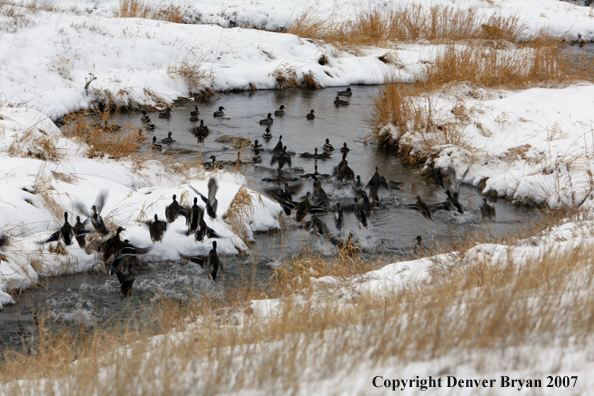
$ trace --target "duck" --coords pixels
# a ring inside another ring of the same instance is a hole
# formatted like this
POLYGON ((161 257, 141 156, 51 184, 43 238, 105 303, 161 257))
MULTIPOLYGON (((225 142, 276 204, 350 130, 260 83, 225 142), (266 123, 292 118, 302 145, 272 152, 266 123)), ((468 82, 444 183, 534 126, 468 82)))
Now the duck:
POLYGON ((147 114, 145 110, 142 110, 141 122, 145 124, 151 122, 150 118, 147 114))
POLYGON ((158 241, 162 241, 162 239, 167 228, 167 221, 159 220, 157 214, 154 214, 154 219, 146 222, 146 223, 149 228, 150 237, 152 242, 154 243, 158 241))
POLYGON ((313 120, 315 117, 314 110, 312 109, 306 116, 307 119, 309 120, 313 120))
POLYGON ((154 124, 153 123, 149 121, 148 123, 145 123, 145 128, 148 130, 154 130, 156 128, 154 124))
POLYGON ((260 155, 260 151, 256 149, 254 152, 254 156, 252 158, 252 163, 257 164, 262 163, 262 159, 260 155))
POLYGON ((363 186, 361 180, 360 175, 357 175, 355 181, 354 187, 359 189, 363 188, 363 186))
POLYGON ((209 132, 208 126, 205 125, 203 119, 200 120, 200 124, 197 128, 197 130, 198 134, 202 134, 207 135, 209 132))
POLYGON ((491 205, 487 202, 487 198, 483 198, 483 203, 480 208, 481 212, 481 215, 483 220, 488 220, 495 221, 496 213, 495 207, 491 205))
POLYGON ((75 236, 76 239, 78 244, 81 249, 85 247, 86 245, 86 235, 90 231, 86 229, 86 225, 89 220, 89 218, 88 218, 83 222, 81 222, 80 216, 77 215, 76 218, 77 222, 75 224, 73 228, 75 236))
POLYGON ((345 141, 343 145, 343 146, 340 150, 342 154, 345 154, 349 152, 351 150, 347 147, 347 143, 345 141))
POLYGON ((422 241, 422 237, 419 235, 415 238, 416 242, 413 247, 413 251, 415 255, 418 255, 426 251, 427 249, 424 245, 422 241))
POLYGON ((341 207, 340 202, 336 202, 336 207, 334 212, 335 224, 336 228, 340 230, 342 228, 343 222, 343 211, 341 207))
POLYGON ((206 210, 208 215, 212 218, 216 218, 216 213, 218 205, 218 201, 216 198, 216 194, 218 190, 218 184, 216 178, 212 177, 208 180, 208 197, 205 196, 197 190, 192 186, 190 186, 201 198, 206 205, 206 210))
POLYGON ((426 218, 433 221, 432 214, 427 204, 423 202, 420 196, 416 196, 417 200, 416 206, 418 211, 426 218))
POLYGON ((164 119, 169 119, 171 116, 171 110, 168 106, 163 112, 159 112, 158 117, 164 119))
POLYGON ((195 109, 190 112, 190 115, 193 116, 198 116, 200 114, 197 106, 195 106, 195 109))
POLYGON ((47 240, 40 242, 41 244, 62 240, 68 247, 72 244, 75 233, 74 229, 68 221, 68 212, 64 212, 64 224, 60 228, 60 229, 53 233, 47 240))
POLYGON ((212 245, 212 249, 206 257, 200 256, 187 256, 180 254, 180 257, 191 261, 201 266, 207 274, 208 279, 217 282, 217 275, 218 271, 224 272, 222 263, 219 259, 216 249, 217 249, 217 242, 213 240, 212 245))
POLYGON ((198 198, 194 197, 193 205, 190 209, 185 211, 189 214, 186 217, 186 224, 188 228, 188 233, 193 233, 197 230, 201 220, 203 216, 203 210, 197 205, 198 198))
POLYGON ((388 184, 384 176, 380 175, 379 172, 379 168, 377 165, 374 174, 369 181, 366 186, 366 188, 371 188, 375 187, 378 189, 381 187, 386 187, 384 188, 389 189, 388 184))
POLYGON ((330 232, 328 228, 324 222, 316 215, 313 215, 310 220, 306 225, 307 229, 315 232, 316 236, 323 236, 330 237, 330 232))
POLYGON ((128 244, 120 239, 121 232, 125 231, 125 228, 118 226, 116 233, 112 237, 107 239, 100 244, 100 250, 103 255, 103 261, 106 262, 113 256, 115 257, 121 249, 125 248, 128 244))
POLYGON ((279 152, 274 152, 271 160, 271 165, 278 163, 279 170, 282 169, 287 164, 290 168, 291 166, 291 158, 290 154, 286 151, 286 146, 284 146, 282 152, 278 153, 279 152))
POLYGON ((274 198, 278 201, 286 215, 289 216, 291 215, 291 211, 295 208, 296 204, 293 200, 293 193, 289 187, 288 183, 285 183, 284 187, 279 189, 275 193, 274 198))
POLYGON ((340 91, 336 94, 339 96, 344 96, 348 97, 352 96, 352 91, 350 87, 349 87, 344 91, 340 91))
POLYGON ((354 212, 356 217, 358 221, 359 229, 361 229, 361 225, 363 225, 366 229, 368 225, 367 220, 367 215, 366 211, 362 206, 362 205, 356 196, 354 199, 355 205, 354 212))
POLYGON ((150 149, 154 151, 162 151, 162 145, 157 143, 157 139, 154 135, 150 149))
POLYGON ((458 212, 462 214, 464 213, 463 209, 457 197, 459 193, 455 193, 452 195, 450 191, 446 190, 447 199, 446 204, 449 207, 457 209, 458 212))
POLYGON ((168 136, 160 141, 162 142, 160 143, 170 144, 176 141, 172 138, 172 132, 168 132, 168 136))
POLYGON ((370 187, 369 197, 373 205, 377 207, 380 207, 380 201, 378 193, 378 186, 375 185, 370 187))
POLYGON ((116 268, 112 268, 117 277, 120 284, 120 296, 122 300, 127 297, 131 297, 132 293, 132 289, 135 279, 134 273, 133 273, 131 268, 129 266, 127 273, 125 273, 116 268))
POLYGON ((267 117, 259 121, 260 126, 261 125, 265 125, 270 126, 272 125, 274 120, 271 113, 268 113, 267 117))
POLYGON ((263 136, 266 141, 269 141, 272 137, 272 135, 269 127, 267 127, 264 132, 263 136))
POLYGON ((320 203, 325 205, 327 208, 330 204, 330 200, 322 186, 320 181, 315 178, 314 177, 313 191, 313 195, 320 203))
POLYGON ((355 177, 354 171, 348 166, 348 161, 345 160, 347 159, 343 159, 337 168, 337 173, 336 173, 338 181, 353 181, 355 177))
POLYGON ((97 197, 95 204, 91 207, 92 213, 89 213, 85 205, 80 202, 76 204, 78 210, 86 215, 91 218, 91 222, 96 232, 103 235, 107 235, 109 232, 105 225, 104 221, 100 214, 103 208, 108 194, 107 190, 101 190, 97 197))
POLYGON ((349 105, 349 102, 344 100, 342 100, 337 96, 334 101, 334 105, 337 106, 345 106, 349 105))
POLYGON ((309 213, 322 213, 326 210, 318 207, 314 207, 311 203, 309 199, 310 199, 311 193, 307 192, 303 200, 295 205, 296 215, 296 221, 301 222, 305 217, 309 213))
POLYGON ((219 164, 216 161, 216 157, 213 155, 212 155, 208 158, 212 161, 208 162, 203 162, 202 164, 204 168, 208 170, 212 170, 218 167, 219 164))
POLYGON ((356 192, 358 196, 359 194, 360 200, 359 200, 361 208, 364 210, 367 217, 371 214, 372 205, 368 195, 363 189, 356 191, 356 192))
POLYGON ((223 117, 225 115, 223 111, 223 110, 227 110, 222 106, 221 105, 218 109, 218 111, 215 111, 213 114, 214 117, 223 117))
POLYGON ((316 163, 314 165, 314 173, 310 173, 302 175, 301 177, 304 178, 321 178, 326 179, 324 178, 328 178, 331 176, 328 174, 322 174, 318 172, 317 160, 316 163))
POLYGON ((285 109, 284 105, 281 105, 279 108, 279 109, 274 112, 275 116, 283 116, 285 113, 284 109, 285 109))
POLYGON ((252 150, 256 151, 257 150, 261 150, 263 146, 261 145, 257 139, 256 139, 253 144, 252 146, 252 150))
POLYGON ((326 138, 325 143, 323 147, 323 149, 325 152, 329 152, 334 151, 334 148, 330 143, 328 138, 326 138))
POLYGON ((300 154, 300 157, 305 158, 322 159, 326 159, 330 158, 330 154, 324 152, 320 154, 318 152, 318 148, 315 148, 314 153, 314 154, 307 152, 300 154))
POLYGON ((191 115, 189 119, 189 121, 194 122, 200 121, 199 120, 199 116, 197 115, 191 115))
POLYGON ((185 217, 186 217, 186 212, 184 208, 179 204, 176 198, 176 194, 173 194, 172 199, 172 203, 166 207, 165 211, 165 215, 166 219, 169 223, 173 223, 178 217, 180 214, 185 217))
POLYGON ((282 135, 280 135, 277 144, 273 149, 273 153, 279 153, 283 151, 283 148, 284 146, 282 142, 282 135))
POLYGON ((204 216, 200 221, 199 226, 195 233, 194 232, 195 240, 201 243, 204 239, 204 237, 213 238, 218 238, 220 237, 214 230, 207 226, 206 222, 204 220, 204 216))

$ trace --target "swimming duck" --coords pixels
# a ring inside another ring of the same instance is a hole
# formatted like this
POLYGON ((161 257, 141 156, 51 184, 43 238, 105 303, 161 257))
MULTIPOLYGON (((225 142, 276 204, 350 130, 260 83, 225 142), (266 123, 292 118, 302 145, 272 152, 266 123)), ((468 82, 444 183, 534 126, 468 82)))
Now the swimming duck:
POLYGON ((168 132, 168 137, 165 138, 161 140, 161 143, 170 144, 176 141, 172 138, 172 132, 168 132))
POLYGON ((270 126, 272 125, 274 120, 273 121, 272 114, 270 113, 268 113, 267 118, 260 120, 259 123, 261 125, 265 125, 270 126))
POLYGON ((130 297, 132 293, 132 289, 135 278, 131 268, 129 266, 127 274, 116 268, 113 269, 117 277, 120 284, 120 295, 121 299, 126 297, 130 297))
POLYGON ((345 106, 349 105, 349 102, 344 100, 342 100, 337 96, 334 101, 334 105, 337 106, 345 106))
POLYGON ((344 96, 348 97, 352 96, 352 91, 350 87, 349 87, 344 91, 340 91, 336 94, 339 96, 344 96))
POLYGON ((314 110, 312 109, 306 116, 307 119, 309 120, 313 120, 315 117, 314 110))
POLYGON ((195 106, 195 109, 190 112, 190 115, 193 116, 198 116, 200 114, 197 106, 195 106))
POLYGON ((213 117, 222 117, 226 114, 222 111, 226 109, 222 106, 221 105, 218 109, 218 111, 215 111, 213 115, 215 116, 213 117))
POLYGON ((279 138, 277 145, 272 149, 273 153, 279 153, 283 151, 283 148, 284 146, 282 142, 282 135, 280 135, 279 138))
POLYGON ((64 223, 60 229, 52 234, 46 241, 40 242, 41 244, 50 242, 59 241, 61 238, 67 246, 71 245, 74 235, 75 237, 75 232, 73 228, 68 221, 68 214, 66 211, 64 214, 64 219, 65 219, 64 223))
POLYGON ((343 211, 339 202, 336 203, 336 208, 334 212, 335 224, 336 228, 340 230, 342 228, 343 220, 343 211))
POLYGON ((263 146, 261 145, 257 139, 256 139, 253 144, 252 146, 252 150, 258 150, 262 149, 263 146))
POLYGON ((483 220, 490 220, 495 221, 496 214, 495 207, 487 203, 487 198, 483 198, 483 203, 480 208, 481 211, 481 215, 483 220))
POLYGON ((343 147, 340 149, 341 153, 345 154, 349 152, 351 150, 347 147, 347 143, 345 142, 344 141, 343 147))
POLYGON ((212 160, 209 162, 203 162, 202 165, 203 165, 205 169, 210 170, 217 168, 218 164, 219 165, 216 161, 216 157, 213 155, 212 155, 208 158, 212 160))
POLYGON ((193 202, 193 206, 188 210, 185 211, 189 214, 186 217, 186 225, 187 223, 189 233, 193 233, 197 230, 201 220, 203 216, 203 210, 199 207, 197 203, 198 199, 199 198, 195 197, 193 202))
POLYGON ((171 110, 168 106, 165 110, 165 111, 159 113, 158 116, 160 118, 165 119, 169 119, 171 116, 171 110))
POLYGON ((284 105, 281 105, 279 108, 279 109, 274 112, 275 116, 283 116, 285 113, 284 109, 285 109, 284 105))
POLYGON ((146 124, 147 123, 151 123, 150 118, 147 114, 145 110, 142 110, 141 122, 146 124))
POLYGON ((375 187, 378 189, 381 187, 386 187, 384 188, 389 189, 387 182, 384 176, 380 175, 379 172, 379 167, 377 166, 374 174, 369 181, 366 186, 366 188, 370 188, 375 187))
POLYGON ((454 208, 458 210, 458 212, 463 214, 464 212, 460 203, 457 197, 459 193, 455 193, 452 195, 450 191, 446 190, 447 199, 447 203, 448 207, 450 207, 454 208))
POLYGON ((300 154, 300 157, 305 158, 312 158, 317 160, 320 159, 326 159, 330 158, 330 154, 324 152, 320 154, 318 152, 318 148, 315 148, 314 154, 307 152, 300 154))
POLYGON ((272 137, 272 135, 269 127, 268 126, 265 130, 265 133, 263 135, 264 139, 267 141, 271 139, 272 137))
POLYGON ((356 178, 354 187, 359 189, 363 187, 362 184, 361 180, 360 175, 357 175, 356 178))
POLYGON ((198 121, 199 120, 199 116, 197 115, 191 115, 191 118, 190 116, 189 121, 194 122, 198 121))
POLYGON ((166 220, 170 223, 174 222, 178 217, 180 214, 185 217, 186 217, 186 212, 184 208, 177 202, 176 198, 176 194, 174 194, 172 198, 173 200, 171 204, 166 207, 165 212, 166 220))
POLYGON ((330 143, 328 138, 326 138, 325 143, 323 147, 323 150, 327 152, 329 152, 334 151, 334 148, 330 143))
POLYGON ((208 214, 211 218, 216 218, 216 213, 218 205, 218 201, 216 198, 216 194, 218 190, 218 184, 215 178, 211 177, 208 182, 208 197, 205 196, 198 191, 192 186, 190 186, 201 198, 206 205, 206 210, 208 214))
POLYGON ((361 225, 363 225, 366 229, 367 227, 367 216, 366 211, 362 206, 357 197, 354 198, 355 206, 354 212, 359 224, 359 229, 361 229, 361 225))
POLYGON ((262 159, 260 155, 260 151, 256 149, 252 158, 252 163, 257 164, 261 163, 262 161, 262 159))
POLYGON ((162 149, 162 145, 157 143, 157 139, 154 135, 150 149, 154 151, 161 151, 162 149))
POLYGON ((200 124, 197 129, 198 133, 201 134, 208 135, 209 131, 208 127, 204 124, 204 120, 202 118, 200 121, 200 124))
POLYGON ((159 220, 157 214, 154 214, 154 220, 150 220, 146 222, 146 223, 149 228, 150 237, 152 242, 161 241, 167 228, 167 221, 159 220))
POLYGON ((274 152, 271 160, 271 165, 273 165, 278 162, 278 170, 282 169, 287 164, 290 168, 291 166, 291 158, 290 154, 286 151, 286 146, 284 146, 282 152, 278 153, 279 152, 274 152))

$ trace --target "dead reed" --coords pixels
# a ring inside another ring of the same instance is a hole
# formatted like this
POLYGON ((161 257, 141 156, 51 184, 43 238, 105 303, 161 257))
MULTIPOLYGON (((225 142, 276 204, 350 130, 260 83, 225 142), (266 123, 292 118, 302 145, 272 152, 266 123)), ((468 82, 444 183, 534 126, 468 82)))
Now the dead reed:
POLYGON ((120 0, 119 7, 115 13, 115 17, 126 18, 143 18, 148 19, 161 20, 176 23, 183 23, 185 14, 183 10, 182 6, 171 3, 167 4, 162 4, 156 5, 153 3, 142 0, 120 0))

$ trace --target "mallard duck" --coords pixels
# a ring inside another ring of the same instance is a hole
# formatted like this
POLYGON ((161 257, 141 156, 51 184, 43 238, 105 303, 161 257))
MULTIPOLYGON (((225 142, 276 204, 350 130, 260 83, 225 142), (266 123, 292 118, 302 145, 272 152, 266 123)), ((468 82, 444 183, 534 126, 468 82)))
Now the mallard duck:
POLYGON ((132 289, 135 277, 130 266, 127 273, 125 273, 116 268, 113 269, 117 277, 120 284, 120 295, 121 299, 126 297, 130 297, 132 293, 132 289))
POLYGON ((310 221, 306 223, 306 226, 309 231, 314 231, 317 237, 323 235, 321 236, 331 237, 330 232, 328 228, 324 222, 316 215, 313 215, 310 220, 310 221))
POLYGON ((343 146, 340 150, 342 154, 347 154, 350 150, 347 146, 347 144, 348 143, 344 142, 343 146))
POLYGON ((195 109, 190 112, 190 115, 193 116, 198 116, 200 114, 197 106, 195 106, 195 109))
POLYGON ((430 210, 427 204, 425 204, 422 200, 420 196, 417 196, 417 204, 416 202, 417 209, 424 217, 430 220, 433 220, 431 211, 430 210))
POLYGON ((357 219, 358 220, 359 228, 360 229, 362 224, 366 229, 367 227, 367 215, 366 211, 362 206, 359 200, 355 196, 354 200, 355 204, 354 212, 357 219))
POLYGON ((378 193, 378 186, 374 185, 370 187, 369 195, 372 205, 379 207, 380 205, 380 201, 378 193))
POLYGON ((252 150, 256 151, 257 150, 261 150, 263 146, 261 145, 257 139, 256 139, 253 144, 252 146, 252 150))
POLYGON ((282 152, 278 153, 279 152, 274 152, 271 160, 271 166, 278 162, 278 170, 282 169, 285 165, 292 166, 291 162, 291 158, 290 154, 286 151, 286 146, 284 146, 282 152))
POLYGON ((68 221, 68 213, 65 211, 64 216, 65 221, 58 231, 54 232, 46 241, 40 242, 41 244, 51 242, 58 241, 62 239, 64 243, 68 246, 72 244, 73 237, 75 236, 75 231, 68 221))
POLYGON ((483 198, 483 203, 480 208, 481 212, 481 215, 483 220, 488 220, 495 221, 496 213, 495 207, 491 205, 487 202, 487 198, 483 198))
POLYGON ((282 152, 284 146, 282 142, 282 135, 280 135, 277 144, 273 149, 272 151, 278 153, 282 152))
POLYGON ((320 154, 319 152, 318 154, 318 148, 315 148, 314 153, 315 154, 312 154, 308 152, 300 154, 300 157, 305 158, 312 158, 317 160, 320 159, 326 159, 330 158, 330 154, 324 152, 320 154))
POLYGON ((84 214, 91 219, 91 223, 93 226, 96 232, 103 235, 107 235, 109 233, 100 214, 104 206, 108 194, 108 190, 101 190, 97 197, 96 202, 91 208, 92 212, 89 212, 86 206, 81 202, 76 202, 76 207, 78 211, 84 214))
POLYGON ((267 117, 259 121, 260 126, 261 125, 265 125, 270 126, 272 125, 274 120, 273 121, 272 114, 270 113, 268 113, 267 117))
POLYGON ((371 211, 372 207, 370 199, 367 193, 366 193, 363 189, 355 191, 360 198, 359 202, 361 207, 365 212, 365 213, 368 217, 371 213, 371 211))
POLYGON ((348 97, 352 96, 352 91, 350 87, 349 87, 344 91, 340 91, 336 94, 339 96, 344 96, 348 97))
POLYGON ((415 238, 416 242, 417 241, 415 245, 413 247, 413 251, 415 255, 421 254, 422 253, 426 251, 427 249, 424 245, 422 241, 422 237, 420 235, 415 238))
POLYGON ((309 120, 313 120, 315 117, 314 110, 312 109, 306 116, 307 119, 309 120))
POLYGON ((318 172, 317 160, 316 163, 314 165, 314 173, 310 173, 302 175, 301 177, 306 178, 321 178, 326 179, 324 178, 328 178, 331 176, 328 174, 322 174, 318 172))
POLYGON ((216 249, 217 249, 217 242, 213 240, 212 244, 212 248, 208 255, 204 257, 197 256, 190 258, 190 260, 200 265, 204 270, 207 273, 208 279, 217 282, 217 275, 218 271, 224 272, 222 263, 219 259, 216 249))
POLYGON ((336 171, 337 179, 340 181, 353 181, 355 177, 354 171, 348 166, 348 161, 345 160, 347 159, 343 159, 339 164, 336 171))
POLYGON ((174 194, 172 198, 173 200, 171 204, 166 207, 165 212, 166 220, 170 223, 174 222, 177 219, 180 214, 185 217, 186 217, 186 212, 184 208, 180 205, 176 199, 176 194, 174 194))
POLYGON ((284 105, 281 105, 279 108, 279 109, 274 112, 275 116, 283 116, 285 113, 284 109, 285 109, 284 105))
POLYGON ((169 119, 171 116, 171 110, 168 106, 163 112, 159 112, 158 117, 164 119, 169 119))
POLYGON ((360 175, 357 175, 356 178, 354 186, 355 188, 359 188, 359 189, 363 188, 361 180, 360 175))
POLYGON ((252 163, 257 164, 261 163, 262 161, 262 159, 260 155, 260 151, 256 149, 252 158, 252 163))
POLYGON ((142 110, 141 122, 145 124, 151 122, 150 118, 147 114, 145 110, 142 110))
POLYGON ((447 200, 447 206, 450 207, 457 209, 459 213, 464 213, 463 209, 457 197, 458 194, 456 193, 455 192, 453 196, 449 190, 446 190, 447 200))
POLYGON ((269 127, 267 127, 264 132, 263 136, 266 141, 270 140, 272 137, 272 135, 269 127))
POLYGON ((190 186, 201 198, 206 205, 206 210, 208 214, 211 218, 216 218, 216 213, 218 205, 218 201, 216 198, 216 194, 218 190, 218 184, 215 178, 211 177, 208 182, 208 197, 205 196, 198 191, 192 186, 190 186))
POLYGON ((378 189, 381 187, 386 187, 384 188, 389 189, 388 184, 384 176, 380 175, 379 172, 379 167, 377 166, 374 174, 369 181, 366 186, 366 188, 370 188, 375 187, 378 189))
POLYGON ((212 155, 208 158, 212 161, 208 162, 203 162, 202 165, 203 165, 205 169, 210 170, 217 168, 219 164, 216 161, 216 157, 213 155, 212 155))
POLYGON ((157 214, 154 214, 154 220, 150 220, 146 222, 146 223, 149 228, 150 237, 152 242, 161 241, 167 228, 167 221, 159 220, 157 214))
POLYGON ((339 202, 336 203, 336 208, 334 212, 335 224, 336 228, 340 230, 342 228, 343 222, 343 211, 339 202))
POLYGON ((127 246, 120 238, 120 233, 126 229, 120 226, 117 229, 115 234, 110 238, 104 241, 100 245, 100 250, 103 254, 103 261, 106 262, 113 256, 115 257, 119 251, 127 246))
POLYGON ((154 151, 161 151, 162 149, 162 145, 158 143, 157 144, 157 139, 154 135, 150 149, 154 151))
POLYGON ((200 120, 200 124, 197 128, 197 131, 198 135, 204 135, 204 136, 208 135, 209 131, 208 126, 205 125, 203 119, 200 120))
POLYGON ((86 229, 86 225, 89 220, 89 218, 88 218, 83 222, 81 222, 80 218, 77 214, 76 218, 77 222, 75 224, 73 228, 75 236, 76 239, 78 244, 81 249, 85 247, 86 245, 86 234, 90 232, 90 231, 86 229))
POLYGON ((337 106, 345 106, 349 105, 349 102, 344 100, 342 100, 337 96, 334 101, 334 105, 337 106))
POLYGON ((191 115, 191 118, 190 116, 189 121, 193 122, 197 122, 199 120, 199 116, 197 115, 191 115))
POLYGON ((309 199, 312 193, 308 192, 307 191, 305 198, 295 206, 296 214, 296 221, 300 222, 301 221, 303 220, 308 213, 312 213, 317 211, 319 212, 323 212, 323 210, 319 211, 318 208, 314 208, 309 199))
POLYGON ((160 141, 162 142, 160 143, 170 144, 176 141, 172 138, 172 132, 168 132, 168 136, 160 141))
POLYGON ((223 117, 225 115, 223 111, 223 110, 227 110, 222 106, 221 105, 218 109, 218 111, 215 111, 213 115, 215 117, 223 117))
POLYGON ((195 197, 193 202, 193 206, 188 210, 185 211, 189 214, 186 217, 186 225, 187 223, 189 233, 194 233, 198 228, 201 220, 203 216, 203 210, 197 204, 199 198, 195 197))
POLYGON ((328 138, 326 138, 325 143, 323 147, 323 149, 325 152, 329 152, 334 151, 334 148, 330 143, 328 138))

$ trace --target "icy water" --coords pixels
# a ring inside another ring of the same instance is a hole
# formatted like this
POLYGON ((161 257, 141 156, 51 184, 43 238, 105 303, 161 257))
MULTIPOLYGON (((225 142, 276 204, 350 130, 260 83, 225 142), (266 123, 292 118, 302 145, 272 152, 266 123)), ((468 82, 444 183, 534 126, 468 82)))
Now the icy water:
MULTIPOLYGON (((345 223, 341 232, 337 231, 331 214, 319 215, 341 241, 351 232, 367 257, 381 258, 387 263, 401 259, 408 255, 417 235, 421 235, 427 247, 438 243, 447 246, 454 235, 472 232, 508 233, 535 217, 535 213, 506 203, 503 199, 496 202, 497 222, 484 224, 480 219, 479 207, 483 200, 478 190, 467 187, 460 188, 460 199, 466 211, 460 215, 443 211, 434 214, 435 221, 430 221, 406 205, 414 203, 418 194, 429 204, 446 201, 445 190, 419 174, 419 169, 403 165, 397 155, 366 142, 365 138, 371 131, 367 121, 371 111, 372 99, 377 93, 378 87, 354 86, 349 107, 336 107, 333 103, 338 89, 274 91, 263 91, 229 94, 198 104, 200 116, 211 131, 204 143, 198 143, 191 130, 197 123, 189 121, 191 111, 196 104, 192 102, 181 102, 174 106, 169 120, 159 119, 156 113, 148 113, 157 129, 147 134, 161 140, 171 131, 176 142, 163 147, 163 156, 173 156, 180 161, 194 161, 214 155, 217 160, 235 160, 239 150, 229 143, 216 143, 216 139, 226 135, 259 141, 263 145, 262 164, 243 166, 250 188, 271 196, 279 184, 262 180, 274 178, 276 174, 270 165, 271 151, 281 134, 289 151, 294 152, 292 166, 296 171, 289 175, 297 180, 289 183, 297 192, 294 197, 296 201, 312 190, 313 180, 301 176, 313 172, 316 162, 320 174, 330 174, 341 159, 340 148, 345 141, 350 149, 347 159, 351 168, 367 183, 377 166, 386 179, 401 182, 400 190, 380 191, 381 207, 374 210, 369 219, 369 227, 360 230, 353 214, 345 213, 345 223), (298 153, 320 151, 327 137, 336 149, 329 160, 316 160, 299 158, 298 153), (287 107, 284 117, 275 117, 271 128, 272 138, 268 143, 263 138, 265 127, 257 122, 281 106, 287 107), (223 105, 227 118, 213 118, 213 112, 223 105), (312 108, 317 116, 311 122, 304 117, 312 108)), ((198 265, 182 262, 152 262, 135 271, 136 278, 131 299, 120 300, 118 279, 99 273, 88 273, 43 280, 42 286, 22 292, 16 305, 6 307, 0 315, 0 333, 5 346, 16 347, 20 344, 17 321, 29 332, 34 326, 35 316, 44 313, 59 322, 67 324, 84 322, 90 325, 137 318, 141 323, 146 316, 145 309, 161 299, 187 300, 204 292, 218 293, 244 279, 266 282, 271 272, 286 257, 297 255, 307 247, 330 257, 336 254, 337 248, 324 239, 315 236, 292 219, 287 219, 281 231, 257 234, 250 256, 223 257, 226 271, 219 283, 209 282, 198 265)), ((322 184, 333 206, 338 200, 344 205, 352 204, 354 195, 352 188, 327 179, 322 184)), ((115 122, 141 127, 140 111, 119 115, 115 122)), ((242 160, 249 163, 253 153, 249 147, 242 152, 242 160)))

